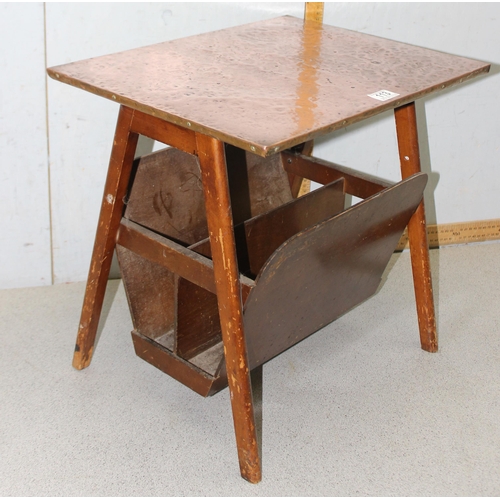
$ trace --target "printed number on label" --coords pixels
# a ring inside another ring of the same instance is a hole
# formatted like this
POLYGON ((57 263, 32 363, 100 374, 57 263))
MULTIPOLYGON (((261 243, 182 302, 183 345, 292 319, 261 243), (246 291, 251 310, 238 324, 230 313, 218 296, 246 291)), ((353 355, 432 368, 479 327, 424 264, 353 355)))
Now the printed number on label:
POLYGON ((396 93, 386 90, 380 90, 376 92, 371 94, 368 94, 368 96, 374 99, 381 101, 385 101, 391 99, 400 95, 400 94, 396 93))

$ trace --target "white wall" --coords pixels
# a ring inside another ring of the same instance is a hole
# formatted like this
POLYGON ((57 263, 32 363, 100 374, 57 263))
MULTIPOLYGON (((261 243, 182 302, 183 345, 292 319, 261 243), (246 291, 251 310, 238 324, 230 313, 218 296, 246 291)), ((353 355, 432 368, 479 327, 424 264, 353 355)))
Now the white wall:
MULTIPOLYGON (((476 79, 465 85, 455 87, 417 102, 422 169, 431 175, 425 198, 428 223, 446 223, 500 218, 500 67, 500 3, 418 3, 326 4, 325 23, 450 53, 494 63, 489 75, 476 79)), ((387 113, 365 123, 344 129, 318 142, 315 155, 394 180, 400 179, 393 114, 387 113)))
MULTIPOLYGON (((45 78, 44 67, 68 62, 167 40, 286 14, 302 17, 304 3, 94 3, 0 4, 0 146, 3 153, 0 189, 0 209, 2 214, 0 288, 56 283, 86 279, 118 105, 109 101, 45 78)), ((423 168, 432 169, 430 190, 426 199, 429 221, 442 223, 495 218, 500 218, 500 155, 499 146, 500 78, 496 67, 493 74, 421 101, 417 112, 428 121, 420 130, 423 168)), ((325 9, 325 23, 500 64, 500 4, 426 3, 327 3, 325 9)), ((387 113, 368 122, 339 131, 317 142, 315 155, 396 180, 400 177, 392 113, 387 113)))
POLYGON ((47 134, 45 103, 44 21, 42 4, 20 4, 0 4, 0 149, 1 155, 0 178, 0 212, 1 216, 0 235, 0 287, 15 287, 51 284, 51 261, 47 134))

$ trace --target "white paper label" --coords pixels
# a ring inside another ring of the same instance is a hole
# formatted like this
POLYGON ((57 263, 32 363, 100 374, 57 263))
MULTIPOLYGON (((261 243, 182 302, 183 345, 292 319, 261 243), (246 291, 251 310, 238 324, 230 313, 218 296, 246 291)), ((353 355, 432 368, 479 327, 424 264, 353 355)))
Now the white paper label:
POLYGON ((386 90, 378 90, 380 91, 370 94, 368 94, 368 96, 374 99, 381 101, 385 101, 393 98, 400 95, 400 94, 396 93, 386 90))

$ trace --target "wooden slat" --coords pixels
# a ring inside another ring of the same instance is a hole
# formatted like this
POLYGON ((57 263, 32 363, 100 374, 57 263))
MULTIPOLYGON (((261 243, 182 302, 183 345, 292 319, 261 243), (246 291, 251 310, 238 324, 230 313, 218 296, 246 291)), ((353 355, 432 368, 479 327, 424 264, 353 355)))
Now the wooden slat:
MULTIPOLYGON (((309 126, 314 120, 314 109, 310 105, 310 101, 314 102, 317 98, 318 90, 316 68, 318 65, 321 54, 321 30, 310 30, 308 38, 308 43, 303 43, 302 48, 302 58, 310 63, 306 65, 303 65, 299 76, 300 87, 298 92, 296 105, 297 109, 309 110, 301 114, 300 125, 309 126)), ((323 23, 324 2, 306 2, 305 6, 304 19, 306 23, 310 21, 323 23)), ((311 180, 295 176, 291 176, 291 184, 294 197, 300 197, 311 191, 311 180)), ((302 151, 294 151, 311 157, 314 142, 312 139, 303 144, 302 151)))
POLYGON ((157 343, 133 330, 132 335, 135 351, 138 356, 146 361, 174 378, 204 397, 210 395, 214 379, 215 378, 196 367, 192 364, 175 355, 170 351, 157 343))
POLYGON ((191 130, 173 124, 135 109, 131 126, 132 131, 163 143, 190 154, 196 155, 196 144, 195 133, 191 130))
MULTIPOLYGON (((212 292, 216 293, 212 261, 198 254, 127 219, 122 219, 118 235, 117 243, 145 258, 166 267, 170 270, 195 284, 212 292)), ((242 288, 251 288, 254 284, 252 280, 241 276, 241 282, 242 288)))
POLYGON ((304 19, 307 21, 312 21, 321 22, 323 21, 324 7, 324 2, 305 2, 305 10, 304 19))
POLYGON ((374 176, 356 171, 318 158, 292 154, 287 152, 281 153, 283 160, 283 165, 286 171, 301 177, 304 177, 321 184, 327 184, 340 178, 345 178, 345 192, 358 197, 364 199, 394 184, 374 176))

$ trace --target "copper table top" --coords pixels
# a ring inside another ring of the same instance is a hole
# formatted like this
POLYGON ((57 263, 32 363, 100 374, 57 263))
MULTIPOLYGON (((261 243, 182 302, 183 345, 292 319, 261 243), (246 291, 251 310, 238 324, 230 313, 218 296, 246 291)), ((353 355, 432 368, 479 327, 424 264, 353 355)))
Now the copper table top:
POLYGON ((268 155, 398 106, 489 71, 489 64, 360 33, 285 16, 109 55, 49 68, 48 73, 53 78, 190 129, 201 132, 262 156, 268 155))

